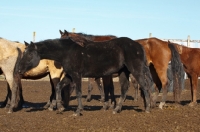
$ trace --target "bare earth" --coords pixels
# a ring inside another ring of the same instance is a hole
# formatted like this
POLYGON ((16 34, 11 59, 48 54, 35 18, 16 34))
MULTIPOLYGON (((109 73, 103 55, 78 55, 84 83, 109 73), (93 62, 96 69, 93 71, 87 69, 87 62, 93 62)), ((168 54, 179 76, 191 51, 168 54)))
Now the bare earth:
MULTIPOLYGON (((173 96, 169 93, 167 100, 168 100, 167 105, 163 110, 156 108, 152 109, 150 114, 143 112, 144 108, 142 98, 137 102, 133 101, 132 95, 134 94, 134 90, 131 86, 127 94, 127 98, 123 105, 121 113, 113 115, 111 110, 104 111, 102 108, 102 103, 99 102, 100 97, 99 95, 99 91, 95 85, 95 87, 92 92, 93 94, 91 102, 86 102, 85 100, 87 92, 87 82, 84 81, 82 84, 83 88, 83 97, 82 99, 84 107, 83 116, 77 117, 72 116, 72 115, 76 109, 77 103, 74 92, 71 98, 70 105, 62 114, 57 114, 57 111, 49 111, 42 108, 45 104, 45 102, 49 99, 50 93, 50 85, 49 81, 22 81, 24 99, 26 100, 24 108, 15 112, 11 114, 8 114, 6 108, 0 108, 0 131, 3 132, 30 132, 28 131, 35 132, 68 132, 72 131, 81 132, 118 132, 116 131, 122 132, 131 131, 138 132, 150 131, 154 132, 159 131, 176 131, 181 132, 190 131, 200 131, 200 95, 198 92, 198 104, 194 107, 189 107, 188 104, 191 98, 190 90, 190 86, 187 79, 185 85, 185 90, 182 92, 181 105, 176 106, 173 102, 173 96)), ((4 100, 7 92, 6 89, 6 81, 0 81, 1 92, 0 93, 0 105, 4 100)), ((115 93, 118 101, 120 92, 119 83, 115 81, 115 93)), ((159 98, 160 101, 160 95, 159 98)))

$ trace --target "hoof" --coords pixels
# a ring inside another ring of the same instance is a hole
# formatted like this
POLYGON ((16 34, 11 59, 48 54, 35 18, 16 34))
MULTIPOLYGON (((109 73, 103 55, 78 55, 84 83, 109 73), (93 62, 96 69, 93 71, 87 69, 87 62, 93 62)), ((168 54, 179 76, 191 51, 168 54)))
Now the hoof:
POLYGON ((80 113, 74 113, 73 116, 82 116, 82 114, 80 113))
POLYGON ((49 111, 53 111, 53 108, 49 107, 48 109, 49 111))
POLYGON ((103 108, 104 110, 108 110, 109 108, 109 106, 107 102, 104 102, 103 108))
POLYGON ((189 105, 191 107, 195 106, 196 104, 197 106, 197 102, 190 102, 189 105))
POLYGON ((91 100, 91 98, 86 98, 86 102, 90 102, 91 100))
POLYGON ((42 108, 47 109, 50 107, 50 104, 47 104, 42 108))
POLYGON ((145 110, 145 113, 150 113, 150 111, 149 110, 145 110))
POLYGON ((62 112, 66 109, 63 107, 58 109, 60 110, 58 111, 62 112))
POLYGON ((99 100, 101 104, 102 103, 104 102, 104 99, 101 99, 99 100))
POLYGON ((165 102, 160 102, 159 107, 161 109, 163 109, 163 107, 165 104, 165 102))
POLYGON ((11 110, 10 110, 6 113, 10 113, 9 114, 14 112, 11 110))
POLYGON ((111 112, 114 114, 117 114, 117 112, 115 111, 111 112))
POLYGON ((121 112, 121 108, 122 107, 118 106, 113 110, 113 114, 120 113, 121 112))

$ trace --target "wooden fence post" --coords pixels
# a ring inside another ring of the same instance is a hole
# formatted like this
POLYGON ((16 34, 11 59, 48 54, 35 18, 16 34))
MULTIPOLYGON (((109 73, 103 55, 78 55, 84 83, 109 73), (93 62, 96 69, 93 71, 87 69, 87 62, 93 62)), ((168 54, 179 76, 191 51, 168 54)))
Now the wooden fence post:
POLYGON ((73 28, 72 31, 72 33, 75 33, 75 28, 73 28))
POLYGON ((188 35, 187 42, 187 47, 190 47, 190 35, 188 35))
POLYGON ((153 37, 152 36, 152 33, 149 33, 149 38, 153 37))
POLYGON ((35 42, 35 40, 36 32, 34 30, 33 35, 33 42, 35 42))

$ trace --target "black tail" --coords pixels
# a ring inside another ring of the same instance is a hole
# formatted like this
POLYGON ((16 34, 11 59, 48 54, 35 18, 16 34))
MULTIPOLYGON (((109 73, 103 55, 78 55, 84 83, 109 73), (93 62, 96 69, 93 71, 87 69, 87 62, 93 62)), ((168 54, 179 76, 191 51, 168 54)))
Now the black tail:
POLYGON ((184 81, 184 73, 183 66, 181 62, 181 60, 179 54, 176 49, 174 45, 170 43, 168 43, 168 47, 170 48, 172 55, 171 62, 171 66, 173 77, 173 84, 174 98, 175 102, 180 102, 180 98, 181 92, 183 86, 182 84, 184 81))

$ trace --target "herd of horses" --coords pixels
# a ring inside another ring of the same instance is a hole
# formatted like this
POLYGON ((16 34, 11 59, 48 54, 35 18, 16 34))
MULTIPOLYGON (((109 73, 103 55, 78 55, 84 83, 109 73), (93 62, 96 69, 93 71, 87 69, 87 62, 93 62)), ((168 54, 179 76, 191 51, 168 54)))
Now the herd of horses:
POLYGON ((82 97, 82 90, 81 85, 83 76, 88 78, 88 94, 86 100, 90 101, 94 82, 96 82, 101 94, 101 101, 104 102, 103 108, 106 109, 113 106, 113 113, 117 113, 121 111, 122 105, 126 98, 126 93, 130 87, 129 80, 130 78, 136 91, 135 98, 137 99, 139 88, 144 101, 144 105, 146 113, 150 112, 150 109, 156 106, 156 102, 159 93, 162 89, 162 100, 158 107, 162 109, 165 104, 171 82, 173 82, 174 102, 179 104, 181 100, 181 90, 183 89, 184 75, 186 73, 191 83, 191 99, 190 106, 195 106, 197 103, 197 89, 198 77, 200 74, 200 62, 197 61, 200 56, 200 49, 196 48, 191 48, 181 45, 161 40, 157 38, 151 38, 135 40, 125 37, 107 36, 98 36, 79 33, 73 33, 59 30, 61 37, 58 39, 51 39, 37 42, 33 42, 22 44, 18 42, 12 41, 2 38, 0 38, 0 73, 6 77, 8 93, 4 102, 2 105, 9 109, 7 113, 12 113, 14 108, 22 107, 24 101, 22 93, 22 88, 21 79, 39 79, 49 75, 51 87, 51 95, 44 108, 51 110, 56 108, 61 112, 68 106, 71 93, 75 90, 78 103, 77 109, 74 115, 78 116, 82 114, 83 107, 81 99, 82 97), (113 81, 113 77, 118 77, 121 88, 121 94, 118 102, 116 104, 113 81), (111 98, 111 106, 109 106, 109 94, 111 98), (100 79, 100 78, 102 78, 102 84, 100 79))

